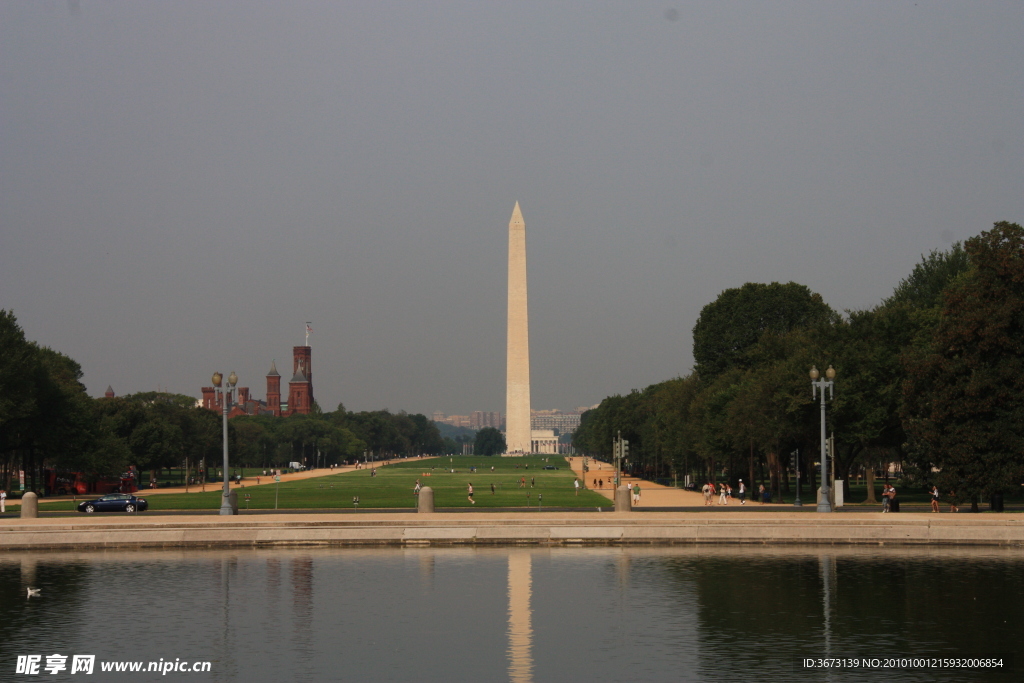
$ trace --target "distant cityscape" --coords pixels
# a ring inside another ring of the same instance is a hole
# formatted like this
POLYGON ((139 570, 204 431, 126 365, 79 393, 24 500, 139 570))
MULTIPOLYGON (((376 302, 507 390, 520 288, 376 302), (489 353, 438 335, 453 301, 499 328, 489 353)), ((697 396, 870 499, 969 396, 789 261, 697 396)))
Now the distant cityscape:
MULTIPOLYGON (((557 435, 573 433, 579 426, 582 413, 599 406, 580 406, 572 411, 562 411, 557 409, 545 410, 531 410, 531 430, 556 430, 557 435)), ((435 411, 432 416, 433 421, 457 427, 476 429, 491 427, 501 430, 505 429, 505 421, 504 416, 501 412, 474 411, 468 415, 446 415, 441 411, 435 411)))

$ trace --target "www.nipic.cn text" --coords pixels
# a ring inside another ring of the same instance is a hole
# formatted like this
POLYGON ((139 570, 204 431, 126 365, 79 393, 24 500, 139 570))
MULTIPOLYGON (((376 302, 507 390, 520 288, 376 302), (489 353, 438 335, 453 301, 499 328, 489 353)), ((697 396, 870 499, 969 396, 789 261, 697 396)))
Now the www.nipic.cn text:
POLYGON ((15 674, 32 675, 65 673, 76 674, 93 674, 97 669, 101 672, 155 672, 164 675, 171 673, 202 673, 211 671, 211 661, 183 661, 179 658, 172 660, 144 661, 112 661, 102 660, 97 664, 95 655, 18 655, 15 674))

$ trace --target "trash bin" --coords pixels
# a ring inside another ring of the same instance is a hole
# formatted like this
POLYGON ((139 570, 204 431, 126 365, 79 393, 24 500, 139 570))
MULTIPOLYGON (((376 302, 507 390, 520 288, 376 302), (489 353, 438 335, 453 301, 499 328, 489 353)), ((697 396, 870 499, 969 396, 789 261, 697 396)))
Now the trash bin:
POLYGON ((990 510, 994 512, 1003 512, 1004 510, 1003 493, 993 493, 990 498, 990 510))

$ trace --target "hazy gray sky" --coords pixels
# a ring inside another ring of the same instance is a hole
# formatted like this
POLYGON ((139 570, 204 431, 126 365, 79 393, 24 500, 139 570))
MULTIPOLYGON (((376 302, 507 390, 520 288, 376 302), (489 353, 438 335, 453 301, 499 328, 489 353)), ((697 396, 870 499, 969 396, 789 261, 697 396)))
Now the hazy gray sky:
POLYGON ((836 309, 873 307, 929 251, 980 232, 999 219, 1024 222, 1024 2, 522 2, 25 2, 0 1, 0 307, 14 310, 28 336, 81 362, 90 394, 100 395, 109 383, 120 394, 159 388, 198 396, 213 370, 233 371, 261 398, 272 358, 283 368, 311 319, 316 397, 322 406, 454 413, 504 409, 507 224, 516 199, 527 225, 533 407, 568 409, 686 373, 691 366, 691 330, 701 309, 724 289, 750 282, 797 281, 820 293, 836 309))

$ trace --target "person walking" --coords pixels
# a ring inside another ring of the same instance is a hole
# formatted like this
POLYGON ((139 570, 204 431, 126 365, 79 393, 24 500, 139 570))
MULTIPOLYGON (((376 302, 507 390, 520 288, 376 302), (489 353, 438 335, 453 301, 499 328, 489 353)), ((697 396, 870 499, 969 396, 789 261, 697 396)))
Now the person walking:
POLYGON ((760 502, 759 504, 764 505, 765 503, 765 488, 763 484, 760 484, 758 490, 760 502))
POLYGON ((960 511, 956 503, 956 497, 955 492, 951 490, 948 495, 950 499, 950 508, 949 512, 952 513, 960 511))
POLYGON ((639 483, 635 483, 632 490, 633 502, 634 505, 638 505, 640 503, 641 491, 639 483))
POLYGON ((889 510, 890 501, 889 494, 889 485, 887 484, 883 484, 882 497, 882 512, 886 514, 889 510))
POLYGON ((742 479, 739 479, 739 496, 741 505, 745 505, 746 489, 742 479))
POLYGON ((580 485, 579 479, 575 477, 574 482, 575 495, 577 496, 579 495, 580 485))
POLYGON ((418 478, 415 483, 414 490, 414 495, 418 495, 420 494, 421 486, 420 481, 418 478))
POLYGON ((940 512, 939 505, 939 492, 936 485, 935 487, 934 484, 931 493, 931 504, 932 512, 938 513, 940 512))
POLYGON ((473 484, 469 483, 468 484, 468 499, 471 503, 475 505, 473 484))
POLYGON ((711 487, 709 483, 706 481, 701 490, 704 498, 704 506, 711 506, 711 495, 712 497, 711 487))
POLYGON ((5 490, 0 491, 0 512, 6 512, 6 500, 7 494, 5 490))
POLYGON ((726 492, 726 486, 724 483, 719 486, 720 497, 719 501, 719 505, 727 505, 726 492))

